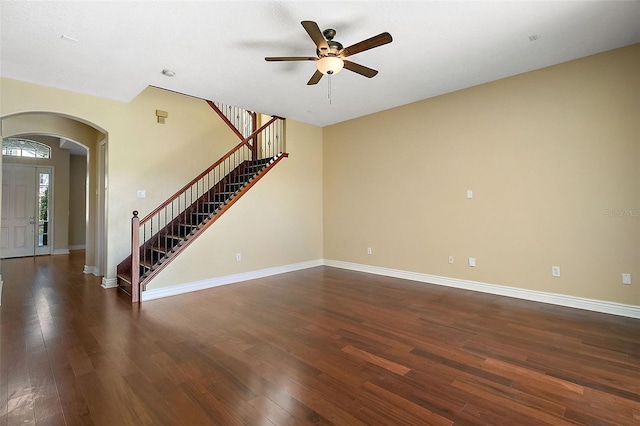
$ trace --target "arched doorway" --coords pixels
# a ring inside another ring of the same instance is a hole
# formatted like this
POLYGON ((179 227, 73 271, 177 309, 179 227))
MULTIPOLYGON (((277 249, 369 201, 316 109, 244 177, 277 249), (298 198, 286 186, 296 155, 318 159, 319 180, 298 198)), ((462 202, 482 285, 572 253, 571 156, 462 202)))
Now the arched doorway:
MULTIPOLYGON (((86 172, 85 185, 86 189, 85 234, 85 263, 84 272, 100 276, 105 275, 107 234, 106 207, 107 157, 108 136, 107 132, 95 125, 79 118, 50 112, 26 112, 9 115, 1 118, 2 125, 1 130, 3 138, 25 135, 57 138, 61 145, 67 144, 66 149, 84 149, 86 153, 86 172)), ((108 284, 102 283, 106 288, 108 284)))

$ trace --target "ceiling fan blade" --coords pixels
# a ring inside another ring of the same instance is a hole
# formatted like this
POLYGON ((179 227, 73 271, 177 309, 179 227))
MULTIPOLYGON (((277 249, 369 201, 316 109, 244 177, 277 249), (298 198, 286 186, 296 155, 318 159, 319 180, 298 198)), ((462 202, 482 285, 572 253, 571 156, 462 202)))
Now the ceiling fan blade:
POLYGON ((369 78, 371 78, 378 74, 378 71, 370 68, 350 61, 344 60, 344 68, 369 78))
POLYGON ((314 85, 318 83, 322 77, 323 75, 320 71, 316 70, 316 71, 308 82, 307 85, 314 85))
POLYGON ((270 62, 275 61, 314 61, 318 59, 319 58, 313 57, 265 57, 265 60, 270 62))
POLYGON ((327 42, 324 37, 316 22, 312 21, 302 21, 301 23, 304 28, 311 38, 319 51, 324 52, 328 51, 329 48, 327 42))
POLYGON ((339 53, 339 56, 346 57, 389 43, 392 41, 392 36, 387 32, 385 32, 380 34, 345 48, 339 53))

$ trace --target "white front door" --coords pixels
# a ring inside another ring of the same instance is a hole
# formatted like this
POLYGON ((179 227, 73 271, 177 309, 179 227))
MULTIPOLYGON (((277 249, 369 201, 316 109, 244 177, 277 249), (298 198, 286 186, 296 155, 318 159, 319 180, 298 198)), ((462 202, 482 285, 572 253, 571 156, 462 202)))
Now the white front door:
POLYGON ((0 249, 2 258, 32 256, 38 254, 51 254, 51 227, 52 219, 51 215, 52 185, 52 169, 48 167, 39 167, 4 163, 3 167, 2 178, 3 189, 2 194, 2 226, 0 230, 0 249))

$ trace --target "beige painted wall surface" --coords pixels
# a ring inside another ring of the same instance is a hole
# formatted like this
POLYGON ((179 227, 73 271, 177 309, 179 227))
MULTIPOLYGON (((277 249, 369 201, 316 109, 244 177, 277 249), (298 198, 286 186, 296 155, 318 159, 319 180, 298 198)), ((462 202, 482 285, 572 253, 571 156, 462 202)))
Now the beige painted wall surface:
POLYGON ((87 161, 86 157, 72 155, 70 158, 69 198, 69 246, 72 248, 85 245, 86 237, 86 209, 87 161))
POLYGON ((640 72, 640 44, 628 47, 453 93, 324 128, 324 257, 332 259, 640 306, 640 72), (621 285, 621 273, 632 273, 633 285, 621 285), (561 266, 561 278, 551 277, 551 265, 561 266), (477 258, 477 267, 468 267, 469 256, 477 258), (467 188, 473 190, 473 199, 466 199, 467 188), (455 264, 448 264, 449 255, 455 256, 455 264), (366 247, 372 247, 373 255, 366 255, 366 247))
POLYGON ((106 278, 115 278, 117 265, 130 252, 130 223, 132 211, 137 209, 142 217, 158 205, 238 142, 237 138, 224 124, 204 101, 149 87, 129 103, 125 103, 3 78, 0 82, 2 97, 0 105, 0 116, 31 111, 43 111, 66 115, 80 119, 104 131, 108 136, 108 242, 106 278), (156 108, 170 113, 165 125, 156 123, 156 108), (138 200, 135 193, 139 189, 146 190, 147 198, 138 200))
POLYGON ((227 212, 152 281, 147 288, 148 290, 200 281, 223 276, 321 259, 323 255, 322 184, 322 130, 317 127, 288 120, 286 124, 287 131, 286 148, 291 157, 283 159, 227 212), (242 253, 242 261, 236 262, 236 253, 242 253))
POLYGON ((53 189, 54 199, 53 205, 54 211, 53 236, 53 244, 52 248, 54 253, 66 253, 68 249, 69 219, 69 195, 68 191, 69 183, 69 151, 59 148, 59 138, 39 135, 34 135, 29 138, 45 144, 51 147, 51 159, 39 159, 19 157, 3 157, 3 163, 10 164, 24 164, 36 166, 44 166, 53 168, 53 189))

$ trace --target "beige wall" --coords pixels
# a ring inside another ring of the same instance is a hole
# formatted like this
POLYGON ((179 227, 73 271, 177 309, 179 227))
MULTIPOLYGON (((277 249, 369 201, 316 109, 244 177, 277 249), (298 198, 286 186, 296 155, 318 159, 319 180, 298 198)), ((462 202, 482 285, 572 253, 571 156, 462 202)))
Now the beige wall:
MULTIPOLYGON (((107 278, 115 278, 117 264, 130 253, 130 225, 132 210, 138 210, 144 216, 217 159, 238 143, 238 139, 226 126, 204 101, 150 87, 128 104, 8 79, 0 79, 1 99, 0 116, 32 111, 41 111, 63 115, 79 119, 104 132, 108 139, 108 204, 107 223, 108 229, 107 278), (170 114, 164 125, 156 123, 155 109, 166 110, 170 114), (135 192, 143 188, 148 196, 144 199, 137 198, 135 192)), ((277 240, 256 240, 254 249, 259 253, 267 253, 275 244, 286 246, 290 243, 297 251, 289 257, 290 252, 255 263, 247 261, 233 266, 249 272, 256 265, 263 267, 274 266, 321 258, 322 252, 321 197, 311 189, 301 192, 304 188, 292 182, 284 182, 296 187, 298 199, 274 198, 286 204, 276 209, 285 212, 293 202, 301 205, 291 210, 296 214, 314 205, 315 218, 307 221, 294 217, 287 225, 288 215, 278 215, 279 223, 269 222, 268 226, 279 230, 277 240), (313 224, 314 229, 311 233, 299 234, 303 224, 313 224)), ((312 164, 303 164, 298 160, 286 159, 264 179, 278 180, 278 173, 285 173, 286 179, 293 179, 293 171, 282 171, 295 166, 295 172, 308 169, 321 171, 320 129, 309 126, 309 146, 316 146, 317 157, 309 158, 312 164)), ((304 147, 308 131, 299 130, 297 137, 294 124, 288 138, 295 147, 296 141, 304 147)), ((243 202, 257 217, 263 208, 255 203, 264 201, 254 194, 254 203, 248 199, 243 202)), ((248 240, 254 236, 243 230, 235 239, 248 240)), ((267 224, 262 218, 259 223, 267 224)))
MULTIPOLYGON (((640 305, 640 218, 632 213, 640 210, 640 125, 637 119, 640 99, 640 46, 636 45, 469 89, 321 129, 291 121, 287 122, 289 159, 285 159, 190 248, 193 257, 182 256, 159 275, 149 289, 247 271, 324 258, 635 305, 640 305), (621 272, 632 273, 634 285, 621 285, 621 272), (560 265, 562 277, 551 278, 550 266, 560 265), (478 259, 475 269, 466 265, 470 255, 478 259), (466 189, 474 190, 474 199, 465 199, 466 189), (236 252, 243 252, 243 261, 235 262, 236 252), (449 255, 456 256, 454 265, 446 262, 449 255), (366 247, 373 247, 373 255, 366 255, 366 247)), ((108 228, 107 277, 115 277, 115 266, 129 253, 129 226, 132 209, 147 213, 238 141, 203 101, 149 87, 129 104, 1 78, 0 116, 31 111, 53 112, 81 119, 108 134, 108 228), (166 125, 156 124, 155 109, 169 111, 166 125), (147 199, 136 199, 137 189, 146 189, 147 199)))
POLYGON ((453 93, 324 128, 324 258, 628 304, 640 306, 640 119, 640 44, 453 93), (633 286, 621 285, 622 272, 632 274, 633 286), (551 265, 561 266, 561 278, 551 278, 551 265), (477 267, 468 267, 469 256, 477 258, 477 267), (473 190, 474 199, 466 199, 466 189, 473 190), (448 264, 449 255, 455 256, 455 264, 448 264), (372 247, 373 255, 366 255, 366 247, 372 247))
POLYGON ((163 270, 148 286, 148 290, 245 272, 315 260, 322 259, 323 236, 322 221, 322 132, 321 128, 287 120, 286 147, 290 157, 283 159, 206 232, 189 246, 185 252, 163 270), (242 253, 242 261, 236 261, 236 253, 242 253))
POLYGON ((86 197, 87 175, 87 157, 71 155, 70 160, 69 187, 69 245, 71 249, 80 246, 84 246, 86 241, 86 197))

